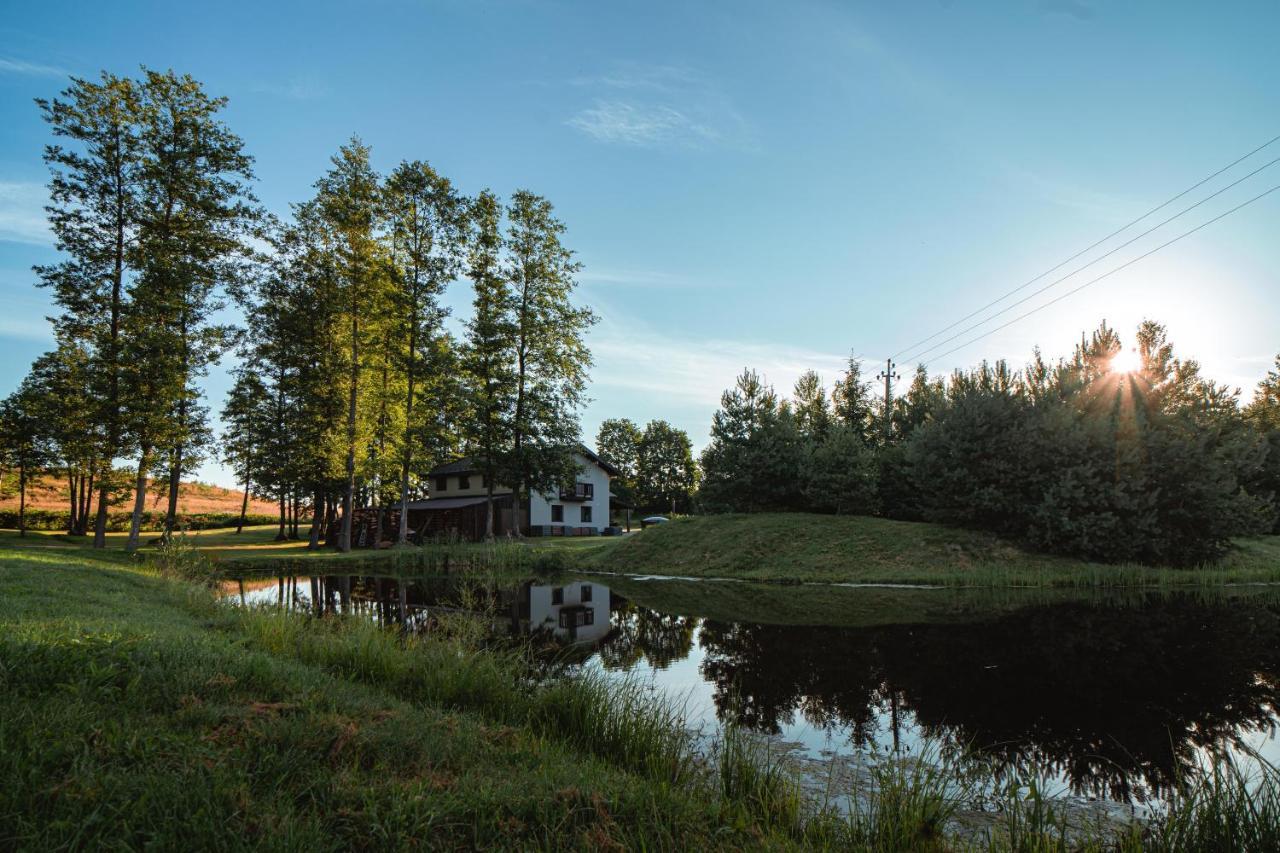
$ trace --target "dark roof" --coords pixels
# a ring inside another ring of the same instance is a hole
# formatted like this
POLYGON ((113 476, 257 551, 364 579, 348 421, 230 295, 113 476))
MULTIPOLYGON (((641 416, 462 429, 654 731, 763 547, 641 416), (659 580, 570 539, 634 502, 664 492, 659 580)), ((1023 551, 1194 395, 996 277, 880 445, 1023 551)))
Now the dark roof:
POLYGON ((471 457, 464 457, 437 467, 431 470, 428 476, 471 473, 477 471, 474 461, 471 457))
POLYGON ((409 510, 445 510, 462 508, 486 502, 487 496, 475 497, 439 498, 410 502, 409 510))
MULTIPOLYGON (((467 474, 477 472, 476 462, 471 457, 463 457, 432 469, 427 476, 431 477, 455 474, 467 474)), ((619 472, 617 468, 599 457, 595 452, 583 445, 578 445, 576 451, 607 472, 611 476, 617 476, 619 472)))

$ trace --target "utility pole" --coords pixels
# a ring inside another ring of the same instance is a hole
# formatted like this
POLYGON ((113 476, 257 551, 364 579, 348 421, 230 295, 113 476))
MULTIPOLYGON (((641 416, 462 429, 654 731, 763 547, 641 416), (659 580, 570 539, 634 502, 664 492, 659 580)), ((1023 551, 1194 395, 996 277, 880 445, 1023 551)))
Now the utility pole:
POLYGON ((885 446, 889 444, 891 436, 892 390, 892 383, 902 378, 895 371, 896 366, 891 359, 886 359, 886 368, 875 378, 884 380, 884 406, 883 439, 885 446))

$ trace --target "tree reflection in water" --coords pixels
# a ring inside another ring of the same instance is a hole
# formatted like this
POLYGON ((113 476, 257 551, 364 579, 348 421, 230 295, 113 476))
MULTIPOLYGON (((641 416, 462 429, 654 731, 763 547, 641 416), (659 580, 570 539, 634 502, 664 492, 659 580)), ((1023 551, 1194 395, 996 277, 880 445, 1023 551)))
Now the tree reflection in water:
MULTIPOLYGON (((855 746, 866 745, 878 730, 907 728, 950 745, 974 747, 989 757, 999 773, 1028 767, 1065 779, 1075 792, 1130 802, 1166 791, 1196 759, 1197 750, 1234 748, 1251 732, 1274 733, 1280 680, 1280 609, 1275 598, 1215 598, 1152 595, 1126 606, 1080 603, 1037 606, 959 624, 911 624, 856 629, 702 621, 696 634, 702 654, 701 675, 711 685, 718 716, 775 735, 801 720, 815 727, 847 730, 855 746)), ((617 608, 613 631, 599 653, 606 668, 630 668, 641 660, 658 669, 691 655, 698 619, 660 613, 629 602, 617 608)))

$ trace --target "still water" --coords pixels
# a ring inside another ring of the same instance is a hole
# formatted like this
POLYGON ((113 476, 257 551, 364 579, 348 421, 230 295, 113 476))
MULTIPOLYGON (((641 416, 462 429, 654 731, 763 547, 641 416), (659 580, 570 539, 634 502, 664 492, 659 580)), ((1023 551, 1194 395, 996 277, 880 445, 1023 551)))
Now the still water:
POLYGON ((608 577, 501 586, 464 584, 446 579, 304 578, 248 585, 245 602, 352 611, 424 631, 445 612, 483 612, 498 633, 533 635, 560 660, 644 680, 657 693, 684 703, 692 722, 708 732, 730 719, 811 761, 866 758, 891 749, 918 749, 922 741, 979 750, 1000 775, 1035 767, 1057 796, 1131 807, 1162 797, 1180 774, 1212 751, 1255 750, 1275 764, 1280 758, 1276 732, 1280 679, 1280 592, 1256 587, 1192 593, 1077 593, 789 586, 608 577))

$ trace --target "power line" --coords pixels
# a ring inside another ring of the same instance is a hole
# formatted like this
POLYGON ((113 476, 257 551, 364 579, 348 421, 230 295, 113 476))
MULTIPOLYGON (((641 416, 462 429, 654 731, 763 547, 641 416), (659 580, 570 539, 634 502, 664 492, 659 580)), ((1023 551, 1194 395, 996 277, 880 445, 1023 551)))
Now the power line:
POLYGON ((1252 177, 1280 161, 1278 157, 1176 213, 1101 255, 1043 286, 985 318, 923 350, 917 351, 912 358, 919 358, 965 335, 1037 296, 1088 268, 1138 241, 1200 206, 1252 177))
POLYGON ((988 336, 1004 329, 1039 311, 1044 309, 1124 269, 1226 217, 1280 189, 1278 184, 1255 196, 1148 251, 1103 274, 1096 277, 1024 313, 945 352, 933 357, 932 362, 965 348, 988 336))
POLYGON ((894 354, 893 359, 914 350, 920 345, 928 342, 994 306, 1005 299, 1017 293, 1118 235, 1144 219, 1164 208, 1269 146, 1280 140, 1280 134, 1271 139, 1133 220, 1099 240, 982 307, 929 336, 918 341, 894 354))

